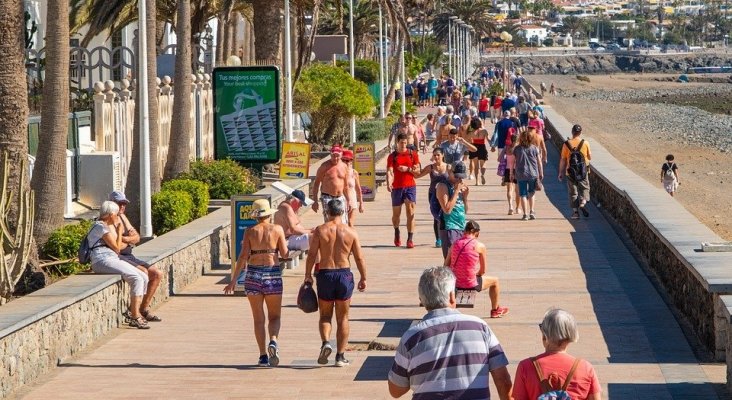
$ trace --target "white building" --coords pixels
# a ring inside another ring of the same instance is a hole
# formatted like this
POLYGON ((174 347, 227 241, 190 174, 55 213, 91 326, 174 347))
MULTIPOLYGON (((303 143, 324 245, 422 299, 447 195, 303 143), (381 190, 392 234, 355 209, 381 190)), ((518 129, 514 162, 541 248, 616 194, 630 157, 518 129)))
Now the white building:
POLYGON ((524 37, 528 42, 535 43, 542 43, 546 38, 548 34, 547 28, 543 26, 533 25, 521 25, 518 30, 518 34, 524 37))

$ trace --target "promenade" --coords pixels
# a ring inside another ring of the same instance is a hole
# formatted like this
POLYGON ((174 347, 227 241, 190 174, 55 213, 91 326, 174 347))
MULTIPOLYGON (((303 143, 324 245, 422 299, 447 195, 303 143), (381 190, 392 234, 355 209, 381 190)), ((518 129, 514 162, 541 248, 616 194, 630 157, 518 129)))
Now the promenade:
MULTIPOLYGON (((59 360, 59 368, 40 383, 25 388, 19 395, 20 399, 388 399, 386 378, 400 335, 426 312, 418 306, 416 284, 424 267, 442 264, 440 250, 434 247, 431 217, 426 203, 428 178, 419 180, 415 249, 393 248, 389 194, 382 186, 376 198, 356 220, 368 268, 367 291, 354 294, 351 315, 351 350, 346 354, 353 364, 342 369, 330 366, 322 367, 315 362, 320 345, 316 314, 305 314, 296 308, 295 299, 305 269, 285 270, 282 327, 280 338, 281 364, 278 368, 256 368, 258 353, 253 336, 249 305, 244 297, 224 296, 222 290, 228 279, 228 270, 207 274, 155 311, 165 320, 146 332, 125 327, 92 348, 70 359, 59 360)), ((547 308, 558 305, 574 314, 579 324, 580 342, 570 345, 569 352, 594 364, 603 388, 603 399, 724 399, 725 365, 699 363, 673 315, 619 237, 597 208, 590 206, 591 218, 571 222, 564 184, 556 181, 557 152, 551 149, 544 192, 538 193, 536 221, 520 221, 518 216, 508 216, 504 190, 495 174, 495 152, 489 157, 486 186, 471 186, 469 216, 481 222, 481 239, 489 250, 488 274, 501 278, 501 304, 510 308, 510 314, 500 319, 489 319, 488 294, 480 294, 475 308, 462 311, 485 318, 500 340, 511 363, 509 369, 513 377, 518 361, 543 351, 538 325, 547 308)), ((302 216, 305 226, 315 226, 323 219, 311 211, 302 216)), ((425 165, 430 157, 420 155, 425 165)))

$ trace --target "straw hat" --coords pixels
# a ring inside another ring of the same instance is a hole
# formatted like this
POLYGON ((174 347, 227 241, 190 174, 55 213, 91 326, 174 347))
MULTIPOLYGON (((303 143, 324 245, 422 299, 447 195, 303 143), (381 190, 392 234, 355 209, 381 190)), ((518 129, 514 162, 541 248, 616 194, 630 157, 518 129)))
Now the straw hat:
POLYGON ((271 208, 268 199, 257 199, 252 203, 253 210, 250 215, 254 218, 261 218, 269 216, 275 213, 277 211, 271 208))

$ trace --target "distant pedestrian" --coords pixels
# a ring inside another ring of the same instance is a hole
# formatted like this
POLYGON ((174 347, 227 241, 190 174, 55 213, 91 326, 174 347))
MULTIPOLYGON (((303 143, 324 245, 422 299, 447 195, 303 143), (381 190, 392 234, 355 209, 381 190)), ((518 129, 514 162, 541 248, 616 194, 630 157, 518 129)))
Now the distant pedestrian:
POLYGON ((585 206, 590 199, 590 185, 589 180, 591 153, 589 144, 581 138, 582 127, 577 124, 572 127, 572 138, 565 141, 561 151, 558 180, 562 181, 565 175, 567 176, 567 183, 569 194, 570 205, 573 210, 572 219, 579 219, 579 210, 585 217, 589 217, 589 213, 585 206))
POLYGON ((514 149, 515 163, 515 175, 521 199, 521 206, 523 210, 523 215, 522 220, 534 220, 536 217, 534 206, 535 206, 535 193, 537 186, 543 178, 543 164, 540 160, 540 151, 538 147, 533 144, 532 135, 529 131, 524 131, 519 133, 518 144, 514 149), (527 216, 527 209, 529 212, 527 216))
POLYGON ((353 165, 353 159, 354 155, 353 151, 347 149, 343 151, 342 160, 348 167, 347 187, 349 192, 348 215, 348 225, 354 228, 355 214, 357 210, 360 214, 364 212, 364 207, 363 198, 358 171, 356 171, 353 165))
POLYGON ((666 156, 666 162, 662 165, 661 172, 661 181, 664 185, 664 189, 673 197, 678 188, 678 186, 680 183, 677 164, 674 161, 674 157, 671 153, 666 156))
POLYGON ((544 96, 547 89, 546 84, 542 81, 540 84, 540 88, 542 97, 544 96))
POLYGON ((463 314, 456 310, 455 276, 447 267, 433 267, 425 270, 421 275, 418 287, 419 299, 428 312, 421 321, 407 330, 400 340, 388 378, 389 394, 395 398, 401 397, 411 389, 413 393, 412 399, 490 399, 489 374, 493 378, 500 400, 509 399, 512 383, 507 367, 508 360, 497 338, 483 319, 463 314))
POLYGON ((556 87, 554 83, 552 82, 550 86, 550 90, 549 91, 551 95, 556 95, 556 87))

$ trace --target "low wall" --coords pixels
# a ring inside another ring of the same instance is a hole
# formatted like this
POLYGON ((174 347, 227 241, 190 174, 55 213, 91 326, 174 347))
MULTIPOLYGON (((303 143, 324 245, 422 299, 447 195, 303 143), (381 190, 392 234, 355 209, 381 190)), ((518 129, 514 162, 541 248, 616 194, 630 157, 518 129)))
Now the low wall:
MULTIPOLYGON (((732 253, 706 253, 698 251, 702 242, 722 242, 721 238, 700 222, 662 189, 652 185, 625 167, 598 143, 590 139, 592 154, 590 181, 592 201, 608 213, 622 226, 639 250, 651 271, 655 274, 671 302, 687 321, 701 343, 720 361, 732 358, 727 356, 729 316, 725 316, 719 303, 720 295, 732 293, 732 253)), ((546 111, 548 118, 546 125, 552 136, 553 143, 560 149, 572 126, 566 119, 547 106, 546 111)))
MULTIPOLYGON (((0 398, 6 398, 23 386, 40 378, 63 360, 70 357, 116 329, 124 322, 122 312, 126 310, 129 297, 129 288, 118 275, 81 274, 68 277, 45 288, 4 305, 0 311, 0 398)), ((164 273, 161 284, 153 298, 153 308, 170 297, 181 292, 185 287, 216 266, 230 264, 230 206, 222 206, 207 215, 135 248, 135 256, 161 269, 164 273)), ((275 207, 285 198, 283 194, 270 186, 256 193, 270 194, 275 207)), ((292 187, 308 191, 309 180, 293 180, 285 182, 292 187)))

